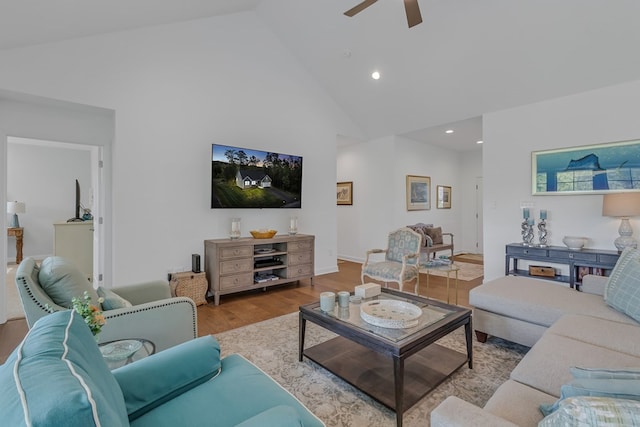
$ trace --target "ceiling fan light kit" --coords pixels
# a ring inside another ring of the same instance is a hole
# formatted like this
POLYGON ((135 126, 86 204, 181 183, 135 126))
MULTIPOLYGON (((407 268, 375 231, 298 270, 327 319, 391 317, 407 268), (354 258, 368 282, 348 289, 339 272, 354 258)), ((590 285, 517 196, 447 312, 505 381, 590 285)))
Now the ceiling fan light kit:
MULTIPOLYGON (((422 22, 422 18, 421 13, 419 7, 418 0, 404 0, 405 12, 406 12, 408 27, 410 28, 422 22)), ((377 2, 377 0, 365 0, 343 13, 348 17, 352 17, 370 6, 377 2)))

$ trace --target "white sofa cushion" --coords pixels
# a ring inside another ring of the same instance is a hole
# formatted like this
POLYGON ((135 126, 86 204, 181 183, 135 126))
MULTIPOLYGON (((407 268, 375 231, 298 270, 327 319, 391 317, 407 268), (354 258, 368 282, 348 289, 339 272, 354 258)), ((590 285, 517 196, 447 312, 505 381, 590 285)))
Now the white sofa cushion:
POLYGON ((506 276, 485 283, 469 291, 469 302, 471 306, 513 318, 544 326, 550 326, 565 314, 587 314, 591 316, 628 323, 637 323, 632 319, 605 304, 601 296, 576 291, 560 284, 549 281, 519 276, 506 276))
MULTIPOLYGON (((570 370, 571 366, 623 368, 631 366, 640 366, 640 357, 620 352, 552 333, 548 330, 543 336, 531 349, 511 373, 510 378, 521 383, 528 385, 551 395, 559 396, 562 385, 571 381, 572 377, 570 370)), ((616 335, 615 331, 609 332, 616 335)), ((618 335, 624 340, 624 336, 618 335)))

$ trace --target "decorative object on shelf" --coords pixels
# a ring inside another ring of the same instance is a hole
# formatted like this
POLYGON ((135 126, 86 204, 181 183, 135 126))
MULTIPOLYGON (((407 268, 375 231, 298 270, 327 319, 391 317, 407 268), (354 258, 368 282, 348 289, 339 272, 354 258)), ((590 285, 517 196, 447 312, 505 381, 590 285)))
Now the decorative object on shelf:
POLYGON ((451 209, 451 191, 452 191, 450 186, 445 186, 437 185, 437 209, 451 209))
POLYGON ((430 210, 430 177, 423 176, 406 175, 406 207, 408 211, 419 210, 430 210))
POLYGON ((417 306, 411 303, 397 300, 373 300, 373 301, 362 302, 360 310, 361 318, 366 322, 376 326, 394 329, 401 329, 413 327, 418 325, 419 319, 422 314, 422 310, 417 306))
POLYGON ((241 231, 240 227, 241 219, 239 218, 232 218, 231 221, 231 225, 230 238, 233 239, 238 239, 241 235, 241 231))
POLYGON ((14 202, 7 202, 7 214, 13 214, 11 221, 8 228, 20 228, 19 220, 18 218, 18 214, 26 213, 26 206, 24 202, 12 201, 14 202))
POLYGON ((534 221, 530 216, 530 212, 529 208, 523 208, 523 220, 521 224, 521 233, 523 241, 523 246, 532 246, 532 242, 534 237, 533 229, 534 221))
POLYGON ((574 250, 581 250, 587 242, 588 238, 584 237, 570 236, 566 236, 563 238, 563 242, 569 249, 574 250))
POLYGON ((353 205, 353 182, 337 182, 337 205, 353 205))
POLYGON ((640 193, 636 192, 630 192, 626 193, 617 193, 605 194, 603 197, 603 207, 602 216, 619 217, 621 221, 618 231, 620 236, 614 240, 614 244, 620 252, 628 247, 637 248, 637 241, 632 237, 633 230, 629 222, 629 217, 640 215, 640 193))
POLYGON ((298 228, 298 219, 296 216, 292 216, 290 219, 289 230, 289 235, 293 235, 297 234, 298 228))
POLYGON ((546 227, 547 211, 545 210, 540 210, 540 220, 537 226, 538 230, 539 238, 539 244, 538 246, 542 247, 546 247, 547 245, 547 237, 548 231, 547 233, 546 227))
POLYGON ((640 140, 610 143, 532 152, 532 195, 554 195, 591 194, 618 193, 620 188, 629 188, 628 192, 640 192, 634 188, 633 176, 638 173, 638 153, 640 149, 640 140), (609 180, 615 180, 615 187, 609 185, 609 180))
POLYGON ((252 236, 256 239, 268 239, 273 237, 277 234, 277 230, 267 229, 263 229, 259 230, 251 230, 250 232, 252 236))
POLYGON ((91 209, 87 208, 81 208, 83 209, 83 213, 82 218, 84 221, 89 221, 93 220, 93 215, 92 217, 91 209))

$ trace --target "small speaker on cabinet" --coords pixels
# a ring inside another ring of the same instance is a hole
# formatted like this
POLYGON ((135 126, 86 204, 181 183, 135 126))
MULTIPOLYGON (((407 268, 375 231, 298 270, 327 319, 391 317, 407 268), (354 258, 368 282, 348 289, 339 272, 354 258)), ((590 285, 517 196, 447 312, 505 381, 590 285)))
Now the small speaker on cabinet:
POLYGON ((201 272, 200 261, 200 255, 198 254, 192 254, 192 271, 195 273, 199 273, 201 272))

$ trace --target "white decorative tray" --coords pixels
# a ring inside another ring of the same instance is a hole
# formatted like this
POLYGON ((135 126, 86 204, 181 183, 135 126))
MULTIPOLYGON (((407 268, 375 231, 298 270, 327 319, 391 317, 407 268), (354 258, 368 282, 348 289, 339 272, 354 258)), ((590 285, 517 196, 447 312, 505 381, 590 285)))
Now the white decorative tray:
POLYGON ((360 314, 362 319, 366 322, 380 327, 396 329, 401 329, 413 327, 418 324, 418 320, 422 314, 422 310, 417 306, 408 302, 393 300, 375 300, 371 301, 363 302, 360 308, 360 314))
POLYGON ((105 345, 100 347, 100 351, 105 359, 112 361, 124 360, 131 356, 136 352, 142 347, 142 342, 137 340, 120 340, 105 345))

